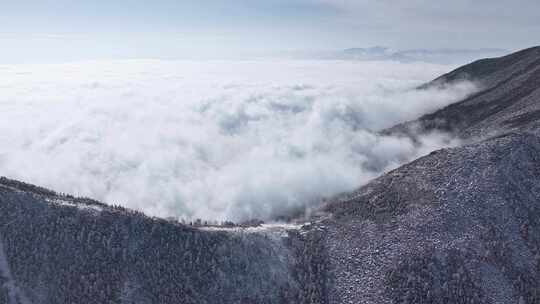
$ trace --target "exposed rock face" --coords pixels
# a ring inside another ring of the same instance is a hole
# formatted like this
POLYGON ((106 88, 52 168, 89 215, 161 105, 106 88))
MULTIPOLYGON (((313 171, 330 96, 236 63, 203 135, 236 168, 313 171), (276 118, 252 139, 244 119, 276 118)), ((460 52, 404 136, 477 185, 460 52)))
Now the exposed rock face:
POLYGON ((465 78, 475 81, 484 88, 467 99, 411 122, 394 127, 387 132, 401 132, 412 124, 419 124, 426 130, 440 129, 453 132, 470 142, 466 146, 434 152, 386 174, 353 192, 330 201, 321 211, 322 215, 299 229, 257 230, 209 231, 149 217, 123 208, 107 206, 96 201, 57 194, 49 190, 0 177, 0 303, 358 303, 540 303, 540 100, 540 48, 532 48, 502 58, 482 60, 447 74, 427 85, 440 85, 465 78))

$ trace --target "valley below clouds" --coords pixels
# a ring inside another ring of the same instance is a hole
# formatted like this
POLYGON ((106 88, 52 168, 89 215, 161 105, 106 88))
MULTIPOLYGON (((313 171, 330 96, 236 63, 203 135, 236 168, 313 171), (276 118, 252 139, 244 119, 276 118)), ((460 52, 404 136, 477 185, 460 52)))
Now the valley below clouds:
POLYGON ((378 135, 378 131, 433 111, 461 99, 475 90, 474 84, 465 82, 449 87, 415 90, 417 86, 451 70, 453 66, 422 63, 281 60, 241 61, 183 61, 127 60, 123 61, 28 65, 0 65, 0 114, 0 174, 75 195, 89 197, 139 210, 155 216, 239 221, 255 218, 268 220, 295 212, 303 212, 320 203, 322 199, 356 188, 384 172, 436 149, 458 144, 447 134, 424 134, 416 144, 408 138, 378 135))

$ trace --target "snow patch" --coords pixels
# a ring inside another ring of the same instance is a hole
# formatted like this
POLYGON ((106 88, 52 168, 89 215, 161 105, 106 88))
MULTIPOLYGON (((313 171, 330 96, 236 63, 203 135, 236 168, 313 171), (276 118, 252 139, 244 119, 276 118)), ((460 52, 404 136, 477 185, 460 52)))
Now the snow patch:
POLYGON ((205 231, 223 231, 233 233, 249 233, 272 234, 282 236, 286 236, 288 230, 299 230, 305 225, 310 223, 284 223, 276 222, 274 223, 269 223, 263 224, 259 226, 253 227, 234 227, 212 226, 201 227, 198 229, 205 231))
POLYGON ((49 202, 49 203, 57 205, 70 207, 74 207, 80 210, 102 212, 103 208, 98 206, 90 205, 77 204, 71 201, 64 200, 56 198, 55 199, 45 198, 45 201, 49 202))

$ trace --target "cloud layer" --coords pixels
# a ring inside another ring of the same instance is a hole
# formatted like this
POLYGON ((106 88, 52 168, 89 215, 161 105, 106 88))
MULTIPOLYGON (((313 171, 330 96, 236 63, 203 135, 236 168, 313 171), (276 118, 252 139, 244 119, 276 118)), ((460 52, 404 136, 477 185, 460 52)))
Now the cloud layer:
POLYGON ((473 84, 464 83, 442 90, 418 91, 411 88, 446 71, 451 67, 431 64, 407 64, 391 62, 281 61, 195 62, 191 61, 125 61, 46 65, 0 65, 1 92, 0 99, 0 174, 49 187, 59 191, 87 196, 141 210, 153 215, 193 218, 242 220, 255 217, 267 219, 318 203, 322 198, 353 189, 384 171, 440 147, 454 143, 439 133, 423 136, 421 146, 403 138, 377 136, 374 132, 405 120, 409 120, 453 102, 474 90, 473 84))

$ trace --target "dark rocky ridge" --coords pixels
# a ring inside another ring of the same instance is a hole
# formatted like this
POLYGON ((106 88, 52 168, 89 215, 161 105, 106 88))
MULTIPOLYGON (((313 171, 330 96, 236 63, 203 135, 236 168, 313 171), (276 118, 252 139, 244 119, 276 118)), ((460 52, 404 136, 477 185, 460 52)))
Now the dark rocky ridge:
POLYGON ((540 303, 540 149, 539 128, 540 48, 532 48, 501 58, 478 61, 441 77, 428 85, 442 85, 462 79, 474 80, 483 88, 469 98, 412 122, 388 130, 395 133, 419 123, 424 130, 449 130, 472 142, 462 147, 436 151, 386 174, 355 191, 331 201, 321 210, 323 215, 300 229, 272 231, 206 231, 155 218, 119 207, 111 207, 91 200, 56 194, 52 191, 7 179, 0 179, 0 303, 413 303, 540 303))
POLYGON ((475 82, 479 86, 480 90, 462 101, 452 104, 438 111, 423 116, 415 121, 404 123, 389 129, 385 133, 405 132, 411 126, 419 127, 424 132, 439 130, 451 132, 464 139, 476 140, 510 131, 520 131, 537 132, 540 126, 540 102, 540 47, 534 47, 499 58, 482 59, 448 73, 421 87, 421 89, 431 86, 443 86, 458 81, 466 80, 475 82))

